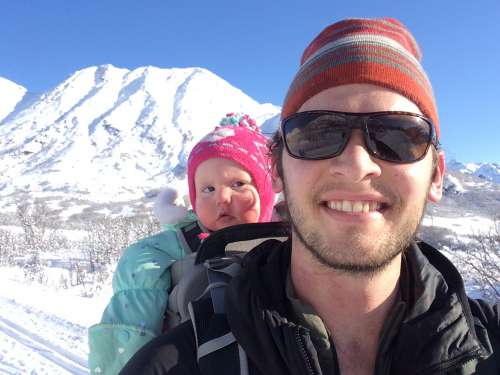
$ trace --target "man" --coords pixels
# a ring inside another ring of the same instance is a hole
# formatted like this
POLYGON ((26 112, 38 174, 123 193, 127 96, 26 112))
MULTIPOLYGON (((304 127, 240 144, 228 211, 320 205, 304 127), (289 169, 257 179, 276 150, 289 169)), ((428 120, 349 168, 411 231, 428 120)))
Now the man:
MULTIPOLYGON (((274 165, 272 173, 274 190, 284 194, 292 231, 286 242, 267 241, 246 256, 243 271, 227 287, 225 308, 230 330, 247 356, 249 374, 500 374, 499 348, 500 338, 499 307, 467 299, 459 273, 438 251, 413 239, 428 202, 437 202, 441 199, 445 160, 439 145, 440 132, 436 106, 430 83, 421 65, 418 45, 407 29, 395 19, 350 19, 333 24, 321 32, 304 51, 300 68, 291 85, 283 106, 281 127, 271 146, 274 165)), ((171 333, 148 344, 127 366, 123 373, 182 374, 216 373, 230 365, 213 357, 208 364, 197 358, 195 338, 190 323, 174 328, 171 333)))

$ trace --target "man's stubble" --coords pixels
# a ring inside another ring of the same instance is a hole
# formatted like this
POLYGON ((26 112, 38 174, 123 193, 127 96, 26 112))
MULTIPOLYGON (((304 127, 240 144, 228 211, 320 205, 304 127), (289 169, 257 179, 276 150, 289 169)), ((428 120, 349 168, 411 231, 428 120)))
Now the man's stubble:
MULTIPOLYGON (((423 217, 427 201, 425 197, 413 207, 410 211, 404 212, 398 223, 389 232, 389 228, 379 234, 377 238, 367 239, 365 234, 355 227, 345 232, 342 241, 328 240, 328 236, 315 227, 314 223, 308 222, 303 209, 297 205, 297 201, 290 193, 286 179, 283 175, 282 179, 285 199, 287 203, 292 230, 296 237, 321 265, 337 270, 352 274, 365 275, 372 275, 380 272, 408 247, 410 243, 414 238, 423 217)), ((381 187, 374 189, 391 198, 391 210, 404 211, 404 203, 391 192, 381 187)), ((315 202, 314 196, 318 196, 322 190, 335 190, 335 184, 331 184, 313 193, 311 201, 315 202)), ((430 181, 427 187, 430 188, 430 181)))

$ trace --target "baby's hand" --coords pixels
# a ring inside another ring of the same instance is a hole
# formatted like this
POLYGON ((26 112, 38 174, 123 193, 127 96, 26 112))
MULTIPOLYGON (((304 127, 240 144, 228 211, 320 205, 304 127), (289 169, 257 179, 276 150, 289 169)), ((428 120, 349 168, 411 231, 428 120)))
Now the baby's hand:
POLYGON ((158 195, 154 204, 153 211, 155 215, 158 219, 161 224, 174 224, 179 222, 185 217, 189 210, 185 207, 184 202, 178 191, 174 187, 169 186, 165 189, 158 195))

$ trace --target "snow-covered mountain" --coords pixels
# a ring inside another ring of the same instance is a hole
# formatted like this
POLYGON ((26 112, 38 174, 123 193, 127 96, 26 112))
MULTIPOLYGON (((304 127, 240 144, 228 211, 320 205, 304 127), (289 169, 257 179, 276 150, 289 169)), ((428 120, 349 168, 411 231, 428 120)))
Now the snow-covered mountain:
POLYGON ((94 201, 121 201, 142 196, 147 191, 184 178, 188 151, 203 135, 213 129, 223 115, 229 112, 242 112, 250 114, 260 124, 280 113, 280 108, 271 104, 261 104, 209 71, 201 68, 167 69, 144 67, 130 71, 109 65, 85 68, 76 72, 52 90, 35 97, 26 94, 26 89, 6 80, 0 81, 0 164, 0 198, 20 191, 53 194, 76 194, 94 201))
POLYGON ((14 110, 16 106, 22 99, 26 93, 27 90, 23 87, 11 81, 4 78, 0 77, 0 122, 10 113, 14 110))
POLYGON ((447 163, 447 167, 449 171, 457 171, 469 175, 473 175, 486 180, 498 183, 500 183, 500 164, 494 163, 469 163, 465 164, 452 159, 451 161, 447 163))

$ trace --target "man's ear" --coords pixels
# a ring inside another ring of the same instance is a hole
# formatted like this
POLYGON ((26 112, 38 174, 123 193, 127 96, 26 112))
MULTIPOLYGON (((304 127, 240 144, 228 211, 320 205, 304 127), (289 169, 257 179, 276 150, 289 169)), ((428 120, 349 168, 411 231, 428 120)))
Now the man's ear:
POLYGON ((430 187, 428 195, 428 201, 435 203, 440 201, 442 197, 443 186, 443 182, 445 173, 445 156, 443 151, 438 151, 437 156, 437 164, 433 178, 430 187))
POLYGON ((272 185, 273 191, 277 194, 281 193, 283 190, 283 185, 281 177, 279 175, 276 162, 275 164, 274 162, 271 169, 271 175, 272 185))

